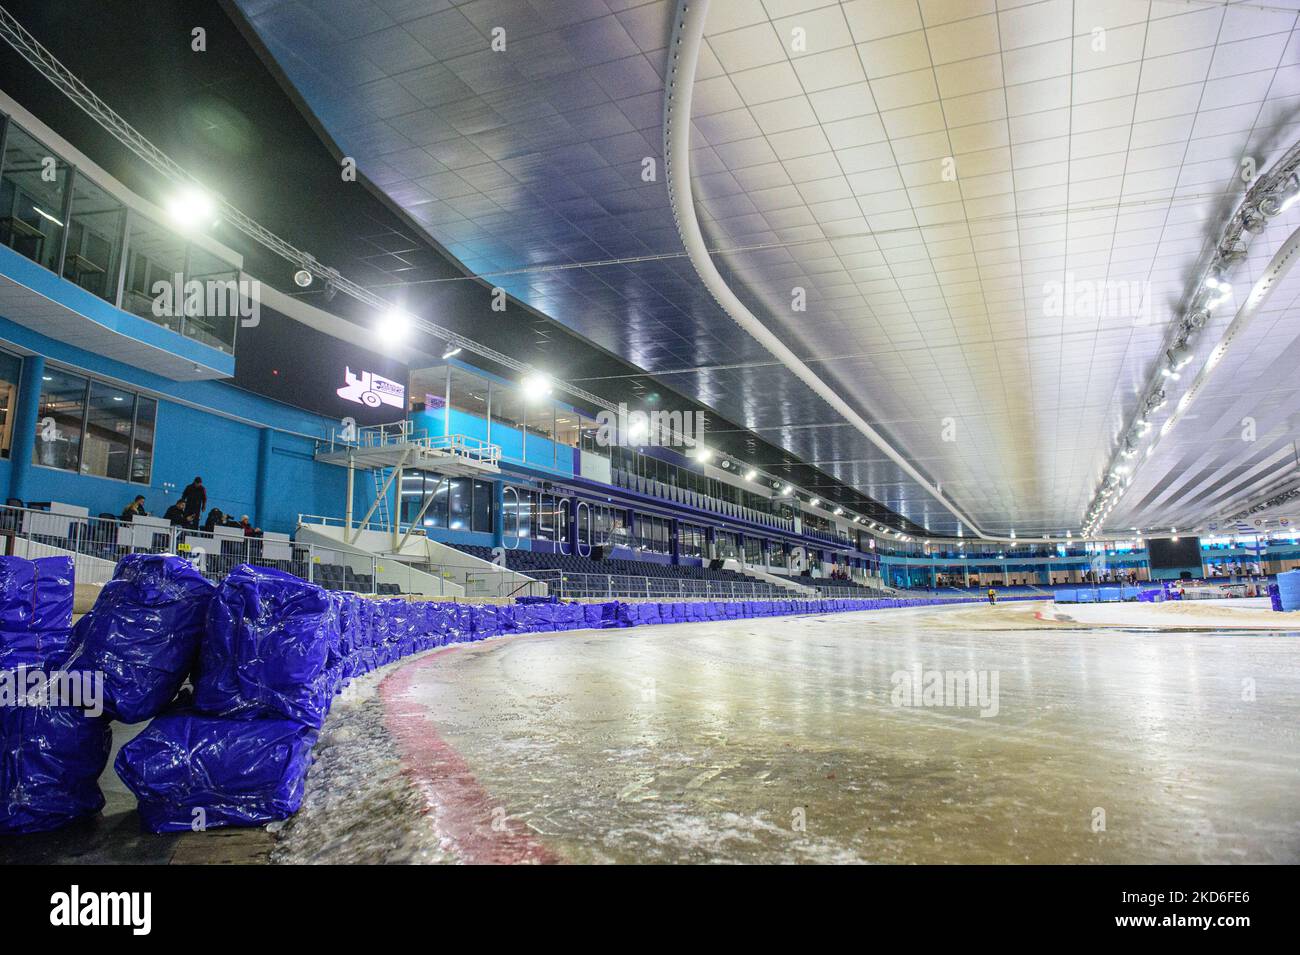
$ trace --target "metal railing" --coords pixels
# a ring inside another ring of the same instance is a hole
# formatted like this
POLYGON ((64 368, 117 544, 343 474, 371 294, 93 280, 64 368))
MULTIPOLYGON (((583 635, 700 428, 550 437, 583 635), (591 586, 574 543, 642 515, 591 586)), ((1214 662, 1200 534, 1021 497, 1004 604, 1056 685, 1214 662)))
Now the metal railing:
POLYGON ((709 599, 778 599, 792 596, 788 591, 770 584, 760 582, 703 580, 691 578, 657 577, 614 574, 573 573, 556 569, 529 570, 527 575, 547 585, 550 593, 563 599, 580 598, 709 599))
POLYGON ((217 583, 242 563, 277 569, 329 588, 369 594, 414 591, 411 581, 402 586, 401 567, 390 561, 381 568, 376 557, 291 541, 279 535, 246 536, 237 528, 224 527, 206 531, 165 524, 158 520, 124 522, 115 518, 84 515, 67 511, 34 509, 0 505, 0 534, 5 538, 5 553, 30 559, 53 556, 72 557, 75 577, 78 583, 102 583, 111 579, 117 561, 132 553, 173 554, 186 557, 207 579, 217 583), (392 578, 380 583, 379 577, 392 578))
POLYGON ((328 438, 317 441, 317 452, 332 452, 351 449, 360 451, 402 447, 413 445, 429 451, 443 451, 481 464, 498 467, 502 448, 482 439, 459 433, 430 435, 426 429, 415 430, 412 420, 404 419, 390 423, 345 429, 332 428, 328 438))

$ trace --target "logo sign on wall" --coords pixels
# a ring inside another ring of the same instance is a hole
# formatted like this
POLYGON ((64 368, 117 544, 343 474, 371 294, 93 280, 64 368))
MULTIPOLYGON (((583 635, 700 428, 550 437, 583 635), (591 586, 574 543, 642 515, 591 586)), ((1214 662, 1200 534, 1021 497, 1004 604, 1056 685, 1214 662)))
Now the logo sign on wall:
POLYGON ((369 371, 362 371, 356 374, 345 366, 345 386, 336 390, 336 394, 345 400, 357 402, 368 408, 379 408, 385 404, 400 409, 404 407, 405 387, 401 384, 369 371))
POLYGON ((338 421, 347 416, 362 426, 396 422, 405 416, 408 369, 403 363, 335 337, 290 318, 263 304, 260 324, 241 328, 237 339, 234 383, 241 388, 338 421))

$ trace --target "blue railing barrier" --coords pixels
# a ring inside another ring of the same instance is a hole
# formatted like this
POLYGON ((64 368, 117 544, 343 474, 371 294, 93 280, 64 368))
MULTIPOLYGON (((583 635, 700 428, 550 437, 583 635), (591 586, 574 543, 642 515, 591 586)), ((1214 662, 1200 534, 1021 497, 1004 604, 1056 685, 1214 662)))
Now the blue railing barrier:
MULTIPOLYGON (((142 827, 155 833, 229 826, 254 826, 288 818, 301 806, 313 746, 334 699, 353 679, 407 656, 443 646, 508 635, 944 605, 982 603, 984 598, 836 598, 714 601, 474 604, 371 597, 325 589, 281 571, 240 564, 217 588, 201 586, 182 557, 133 554, 122 560, 91 611, 78 622, 67 667, 99 667, 104 674, 106 706, 101 714, 66 706, 0 706, 0 833, 29 833, 55 828, 100 811, 105 803, 96 782, 108 762, 112 718, 153 721, 121 749, 113 767, 138 800, 142 827), (180 688, 186 674, 192 674, 193 695, 180 688), (204 620, 196 636, 196 614, 204 620)), ((70 625, 73 587, 71 569, 0 567, 0 580, 15 581, 14 592, 0 593, 0 607, 15 607, 11 622, 28 628, 38 580, 47 603, 60 609, 39 622, 57 631, 70 625)), ((1042 599, 1030 594, 1004 600, 1042 599)), ((11 635, 0 628, 0 645, 11 635)))

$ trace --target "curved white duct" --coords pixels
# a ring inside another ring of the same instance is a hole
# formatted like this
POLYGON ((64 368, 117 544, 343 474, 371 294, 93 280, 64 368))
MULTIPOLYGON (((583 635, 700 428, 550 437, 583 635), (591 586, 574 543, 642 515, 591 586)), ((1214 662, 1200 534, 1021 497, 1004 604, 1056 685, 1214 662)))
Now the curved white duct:
POLYGON ((664 125, 665 169, 669 195, 677 228, 695 270, 718 303, 730 317, 885 454, 948 511, 983 540, 1022 543, 1048 539, 999 537, 987 534, 925 478, 851 406, 799 358, 740 301, 715 267, 705 244, 694 207, 690 168, 690 132, 694 79, 710 0, 678 0, 670 45, 665 88, 664 125))

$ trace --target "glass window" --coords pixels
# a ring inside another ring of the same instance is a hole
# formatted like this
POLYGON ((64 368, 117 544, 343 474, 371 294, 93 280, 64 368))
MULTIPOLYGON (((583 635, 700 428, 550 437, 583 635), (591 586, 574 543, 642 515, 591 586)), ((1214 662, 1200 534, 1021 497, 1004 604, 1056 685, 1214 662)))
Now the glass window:
POLYGON ((157 403, 154 399, 139 395, 136 400, 135 427, 132 443, 130 480, 135 483, 150 484, 151 472, 157 403))
POLYGON ((117 267, 125 208, 103 189, 80 174, 74 177, 67 249, 63 266, 64 277, 94 294, 111 301, 116 301, 117 285, 117 267))
POLYGON ((20 379, 21 359, 6 352, 0 352, 0 457, 8 458, 10 454, 14 411, 16 406, 18 384, 20 379))
POLYGON ((480 377, 453 366, 451 370, 451 407, 483 419, 487 418, 488 392, 488 383, 480 377))
POLYGON ((47 368, 42 383, 38 414, 37 434, 33 452, 33 464, 119 480, 146 484, 150 482, 157 408, 156 400, 53 368, 47 368))
POLYGON ((556 527, 557 510, 554 495, 543 493, 537 496, 534 512, 534 534, 537 539, 547 541, 557 540, 556 527))
POLYGON ((3 174, 0 180, 0 242, 53 271, 57 269, 64 228, 64 201, 68 190, 69 165, 10 120, 3 158, 3 174))
POLYGON ((92 380, 90 386, 80 468, 81 473, 120 480, 128 480, 130 469, 132 427, 134 414, 134 394, 92 380))
POLYGON ((557 443, 570 447, 577 447, 579 439, 580 417, 575 413, 556 408, 554 426, 555 430, 554 435, 557 443))
POLYGON ((33 452, 33 463, 66 470, 77 470, 79 466, 87 380, 48 367, 43 379, 38 412, 37 432, 33 452))
POLYGON ((491 401, 492 420, 494 425, 498 424, 513 428, 520 428, 523 417, 522 399, 517 389, 493 383, 491 401))
POLYGON ((447 527, 447 493, 449 486, 446 478, 441 478, 434 474, 426 474, 424 484, 424 493, 433 495, 433 502, 424 513, 425 524, 429 524, 429 518, 433 518, 433 527, 447 527))
POLYGON ((493 500, 492 485, 488 482, 475 480, 473 484, 473 524, 472 529, 477 532, 492 532, 492 509, 493 500))
POLYGON ((517 521, 518 531, 518 536, 522 539, 533 536, 533 524, 532 515, 535 505, 535 495, 531 492, 522 492, 520 496, 517 521))
POLYGON ((184 334, 209 346, 229 353, 233 352, 237 324, 243 307, 239 282, 239 273, 227 262, 195 244, 189 246, 188 271, 186 275, 186 285, 184 334), (198 294, 190 294, 190 282, 199 282, 198 294))
POLYGON ((426 411, 436 415, 440 419, 445 406, 448 366, 442 365, 430 368, 418 369, 410 372, 408 394, 410 401, 410 411, 426 411))
POLYGON ((181 290, 175 289, 176 277, 183 274, 185 266, 185 243, 173 233, 133 213, 130 218, 125 286, 121 307, 125 310, 179 332, 181 328, 181 318, 176 308, 181 290), (158 281, 167 283, 160 293, 153 288, 158 281), (158 306, 155 314, 155 298, 158 306))
POLYGON ((456 531, 466 531, 470 529, 472 500, 468 479, 462 478, 452 478, 450 482, 448 496, 449 518, 448 529, 456 531))
POLYGON ((529 433, 548 439, 552 438, 554 434, 554 426, 555 408, 548 400, 540 403, 530 402, 526 404, 526 422, 529 433))

